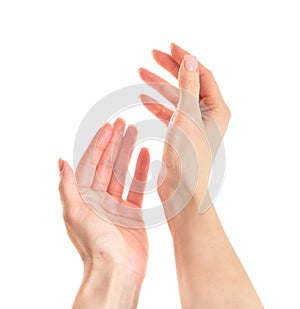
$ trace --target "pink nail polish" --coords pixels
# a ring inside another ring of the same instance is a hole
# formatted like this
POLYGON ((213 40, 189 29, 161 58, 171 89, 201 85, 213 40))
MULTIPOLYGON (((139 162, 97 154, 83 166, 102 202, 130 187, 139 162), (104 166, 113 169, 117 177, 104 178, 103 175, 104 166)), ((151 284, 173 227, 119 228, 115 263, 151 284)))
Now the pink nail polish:
POLYGON ((184 55, 184 65, 186 70, 189 71, 196 71, 198 70, 198 66, 197 59, 195 56, 190 55, 186 55, 185 57, 184 55))

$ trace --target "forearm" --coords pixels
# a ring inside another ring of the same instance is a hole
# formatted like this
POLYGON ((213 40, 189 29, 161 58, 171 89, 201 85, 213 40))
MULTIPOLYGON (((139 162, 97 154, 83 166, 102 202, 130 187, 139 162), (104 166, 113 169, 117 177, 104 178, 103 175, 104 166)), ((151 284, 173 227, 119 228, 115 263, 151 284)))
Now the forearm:
POLYGON ((183 308, 237 308, 241 309, 246 308, 252 309, 259 308, 263 308, 255 291, 243 267, 235 253, 223 229, 213 206, 205 214, 199 214, 196 205, 188 205, 176 222, 170 222, 170 227, 172 232, 174 243, 174 247, 178 277, 179 287, 183 308))
POLYGON ((72 308, 75 309, 83 309, 87 308, 90 309, 107 308, 111 309, 124 308, 132 309, 137 307, 140 290, 142 281, 134 273, 130 273, 120 265, 111 265, 107 268, 91 267, 85 267, 84 277, 72 308))

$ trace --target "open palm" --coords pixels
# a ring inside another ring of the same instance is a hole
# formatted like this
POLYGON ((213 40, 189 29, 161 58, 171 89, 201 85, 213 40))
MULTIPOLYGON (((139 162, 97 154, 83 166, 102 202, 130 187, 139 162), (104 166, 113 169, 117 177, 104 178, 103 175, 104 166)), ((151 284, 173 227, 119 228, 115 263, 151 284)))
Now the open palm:
POLYGON ((118 216, 118 212, 122 213, 122 209, 141 208, 147 175, 149 167, 149 157, 148 150, 144 148, 140 151, 136 166, 135 174, 126 201, 122 198, 125 180, 131 154, 135 143, 137 132, 135 127, 129 126, 125 133, 125 122, 121 119, 117 119, 113 126, 106 124, 102 127, 91 142, 81 159, 76 170, 76 183, 72 168, 64 161, 63 166, 60 190, 64 213, 64 218, 68 233, 72 241, 85 263, 102 263, 103 261, 121 264, 129 270, 136 273, 140 277, 144 277, 148 258, 148 243, 145 227, 133 228, 127 225, 123 215, 118 216), (118 219, 122 217, 123 221, 118 219))

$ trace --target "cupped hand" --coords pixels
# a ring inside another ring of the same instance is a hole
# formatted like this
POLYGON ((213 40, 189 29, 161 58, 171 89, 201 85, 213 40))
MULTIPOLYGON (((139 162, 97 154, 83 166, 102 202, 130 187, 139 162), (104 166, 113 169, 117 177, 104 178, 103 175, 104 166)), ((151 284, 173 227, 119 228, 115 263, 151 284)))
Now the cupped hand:
MULTIPOLYGON (((176 107, 175 112, 147 95, 141 95, 141 100, 147 109, 168 126, 162 161, 166 169, 164 173, 164 181, 159 180, 158 192, 163 203, 170 200, 171 196, 175 197, 169 207, 165 207, 165 211, 172 208, 173 215, 182 210, 191 200, 193 205, 198 205, 198 211, 206 211, 210 205, 210 199, 205 198, 207 191, 211 169, 216 154, 223 136, 226 131, 230 117, 230 112, 222 97, 212 73, 187 52, 175 44, 171 44, 171 55, 157 50, 152 51, 155 61, 179 80, 179 88, 172 85, 165 80, 144 68, 140 68, 139 72, 142 79, 167 99, 176 107)), ((168 218, 173 216, 167 213, 168 218)))
POLYGON ((147 149, 142 148, 137 159, 135 174, 126 200, 122 198, 126 175, 133 147, 135 143, 137 132, 135 127, 129 125, 126 131, 123 119, 117 119, 114 125, 106 124, 100 129, 91 142, 81 159, 76 170, 76 180, 72 170, 67 162, 60 160, 59 164, 61 177, 59 188, 62 204, 65 224, 70 238, 80 255, 86 267, 97 267, 109 263, 121 265, 128 271, 134 273, 141 279, 145 276, 148 254, 148 243, 145 228, 132 228, 118 225, 96 214, 88 199, 82 197, 82 190, 87 189, 96 202, 109 201, 109 205, 96 205, 100 208, 115 207, 118 211, 118 207, 141 208, 149 166, 149 154, 147 149))

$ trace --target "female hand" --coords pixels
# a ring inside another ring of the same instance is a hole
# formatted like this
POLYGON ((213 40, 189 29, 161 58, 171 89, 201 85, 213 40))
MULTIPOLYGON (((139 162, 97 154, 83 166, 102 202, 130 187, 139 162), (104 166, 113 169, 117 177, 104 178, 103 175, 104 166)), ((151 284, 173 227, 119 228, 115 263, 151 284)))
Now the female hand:
MULTIPOLYGON (((194 92, 193 94, 198 95, 203 120, 206 124, 210 120, 212 120, 210 116, 213 116, 220 129, 220 132, 224 135, 226 131, 230 117, 230 111, 223 99, 220 91, 211 71, 198 61, 198 84, 194 85, 199 89, 194 88, 194 92)), ((158 50, 153 50, 152 54, 156 62, 163 68, 173 75, 177 79, 179 79, 179 69, 184 57, 190 55, 189 53, 180 47, 173 43, 172 42, 170 49, 172 54, 168 54, 158 50)), ((178 88, 173 86, 165 80, 144 68, 140 68, 139 71, 140 77, 148 84, 153 87, 167 99, 176 107, 178 104, 180 92, 178 88)), ((155 104, 155 100, 144 100, 148 109, 160 119, 168 124, 169 121, 172 115, 172 111, 165 109, 163 105, 159 104, 155 104)), ((192 89, 187 89, 185 90, 189 91, 192 89)), ((183 87, 180 84, 179 87, 183 87)))
POLYGON ((200 212, 207 210, 204 214, 199 215, 199 206, 207 193, 210 170, 222 137, 225 133, 230 117, 230 112, 223 99, 211 72, 185 51, 172 43, 171 48, 171 56, 160 51, 153 51, 154 58, 161 66, 178 78, 180 88, 177 89, 158 76, 144 69, 140 69, 141 78, 168 99, 176 108, 175 113, 148 96, 142 95, 141 100, 150 111, 168 125, 165 147, 163 153, 163 162, 166 168, 164 180, 158 189, 159 194, 165 207, 167 218, 172 218, 168 222, 173 239, 174 248, 180 295, 183 308, 228 308, 259 309, 263 307, 244 269, 234 251, 222 227, 215 210, 212 206, 209 196, 200 212), (190 202, 182 204, 182 197, 187 193, 191 195, 190 202), (178 215, 168 217, 169 207, 175 210, 175 214, 182 210, 178 215), (174 192, 178 196, 169 203, 164 203, 174 192), (196 173, 198 179, 189 180, 196 173))
MULTIPOLYGON (((222 97, 218 87, 211 72, 207 69, 192 56, 176 45, 171 44, 171 56, 155 49, 152 53, 154 60, 179 80, 179 89, 173 86, 158 76, 143 68, 139 70, 140 75, 143 80, 169 100, 176 108, 175 112, 146 95, 141 95, 141 99, 147 109, 168 125, 166 140, 163 156, 163 162, 166 168, 165 181, 158 187, 158 192, 163 202, 167 201, 175 191, 180 190, 175 196, 181 197, 186 195, 184 203, 179 210, 172 202, 167 209, 174 208, 177 212, 187 204, 189 195, 199 207, 207 191, 208 183, 213 161, 228 124, 230 116, 230 112, 222 97), (182 132, 180 139, 174 130, 182 132), (179 186, 179 181, 183 181, 185 185, 179 186)), ((206 210, 210 204, 206 199, 201 208, 202 212, 206 210)))
MULTIPOLYGON (((63 209, 65 224, 70 238, 83 260, 85 277, 81 290, 89 286, 86 281, 93 281, 90 289, 94 291, 96 285, 101 299, 101 303, 104 307, 104 300, 108 307, 112 308, 114 303, 125 296, 119 296, 117 291, 128 294, 132 283, 136 291, 140 289, 135 287, 140 285, 145 275, 148 256, 148 244, 146 230, 141 228, 137 229, 118 226, 99 217, 87 203, 87 199, 83 199, 78 187, 86 187, 96 195, 107 195, 110 202, 115 201, 116 206, 132 207, 136 208, 142 206, 143 193, 149 166, 149 157, 148 150, 144 148, 140 151, 132 184, 126 200, 122 199, 126 174, 131 154, 136 138, 137 132, 135 127, 129 126, 125 132, 125 122, 119 118, 113 125, 106 124, 99 130, 87 149, 78 165, 76 172, 77 184, 71 167, 64 161, 59 161, 61 178, 59 188, 63 209), (108 291, 103 287, 106 280, 110 280, 109 285, 114 287, 114 297, 107 300, 108 291), (136 181, 139 185, 136 191, 136 181), (98 182, 98 188, 93 187, 98 182), (99 182, 101 186, 100 191, 99 182)), ((79 292, 76 303, 85 304, 92 308, 90 300, 83 300, 81 296, 85 292, 79 292)), ((102 209, 108 205, 97 205, 102 209)), ((100 300, 94 305, 99 307, 100 300)), ((130 308, 130 304, 126 303, 126 307, 130 308)))

